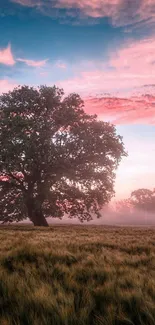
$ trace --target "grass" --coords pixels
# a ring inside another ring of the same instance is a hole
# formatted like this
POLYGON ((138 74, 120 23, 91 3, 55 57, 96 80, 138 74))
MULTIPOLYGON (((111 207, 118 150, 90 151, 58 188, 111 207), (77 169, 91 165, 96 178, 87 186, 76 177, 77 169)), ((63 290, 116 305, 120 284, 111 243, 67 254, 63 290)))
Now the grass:
POLYGON ((48 229, 40 229, 29 226, 9 226, 0 228, 0 325, 7 325, 132 325, 155 325, 155 229, 93 226, 55 226, 48 229))

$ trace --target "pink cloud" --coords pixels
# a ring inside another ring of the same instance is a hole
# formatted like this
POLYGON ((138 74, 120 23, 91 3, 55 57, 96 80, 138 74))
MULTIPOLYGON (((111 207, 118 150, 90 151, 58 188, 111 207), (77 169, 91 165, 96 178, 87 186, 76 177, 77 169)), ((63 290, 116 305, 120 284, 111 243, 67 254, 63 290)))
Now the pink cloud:
POLYGON ((88 17, 98 18, 102 17, 106 17, 110 18, 113 25, 116 26, 126 26, 130 24, 142 23, 149 24, 153 22, 155 23, 155 4, 154 0, 143 0, 139 1, 131 0, 130 1, 124 0, 57 0, 53 5, 53 1, 49 0, 46 1, 42 0, 11 0, 23 6, 36 7, 40 8, 40 10, 44 9, 43 12, 49 14, 49 10, 53 8, 68 9, 67 15, 71 14, 70 9, 80 9, 79 17, 84 15, 88 17))
POLYGON ((121 48, 109 56, 109 60, 106 62, 100 62, 100 69, 92 69, 89 71, 81 71, 78 77, 60 82, 59 85, 67 92, 75 92, 80 93, 85 100, 85 108, 88 113, 95 113, 99 115, 99 117, 111 121, 116 124, 145 123, 155 124, 155 95, 151 95, 155 93, 155 39, 146 39, 142 41, 129 42, 121 48), (102 94, 107 93, 118 93, 122 95, 109 96, 102 94), (135 91, 135 96, 131 95, 135 91))
POLYGON ((151 95, 155 93, 155 67, 154 63, 155 59, 155 41, 149 39, 142 42, 131 43, 117 52, 110 56, 107 66, 109 66, 113 69, 108 70, 104 68, 106 64, 101 64, 102 68, 99 70, 81 71, 80 76, 75 78, 59 82, 59 84, 67 93, 74 92, 80 93, 85 102, 85 110, 89 113, 98 115, 102 119, 111 121, 115 124, 143 123, 146 124, 155 124, 155 95, 151 95), (122 94, 116 96, 104 95, 100 95, 107 92, 109 93, 117 92, 122 94), (135 96, 130 94, 135 90, 135 96), (91 97, 87 95, 91 93, 91 97), (128 94, 126 98, 127 91, 128 89, 128 94))
POLYGON ((95 93, 113 92, 118 91, 123 92, 128 89, 137 87, 141 87, 148 84, 155 84, 155 39, 146 39, 142 41, 128 41, 123 47, 109 55, 109 60, 105 61, 97 62, 97 65, 101 67, 98 69, 95 68, 95 61, 94 66, 90 71, 80 71, 77 77, 60 82, 60 86, 64 88, 66 92, 67 91, 76 91, 85 96, 90 93, 94 96, 95 93))
POLYGON ((125 47, 121 49, 114 54, 113 53, 110 62, 111 66, 117 69, 121 69, 125 71, 134 73, 135 74, 137 73, 142 75, 145 73, 150 73, 155 72, 155 39, 144 39, 144 40, 136 42, 131 42, 131 45, 130 43, 125 47))
POLYGON ((84 1, 78 0, 58 0, 58 3, 61 8, 63 6, 69 8, 79 8, 85 15, 96 18, 107 17, 111 18, 113 25, 120 26, 125 26, 131 24, 142 22, 145 20, 149 20, 153 18, 155 19, 155 14, 154 10, 155 8, 155 4, 154 0, 143 0, 139 1, 131 0, 130 1, 124 0, 82 0, 84 1))
POLYGON ((17 61, 22 62, 29 66, 34 67, 41 67, 45 66, 45 65, 48 60, 48 59, 40 61, 31 60, 19 58, 18 57, 17 61))
POLYGON ((34 7, 38 5, 40 2, 41 4, 41 1, 35 0, 12 0, 10 1, 18 4, 19 4, 23 6, 34 7))
POLYGON ((2 79, 1 81, 0 79, 0 94, 5 93, 9 91, 14 89, 17 85, 15 82, 11 82, 6 79, 2 79))
POLYGON ((8 45, 8 47, 3 49, 0 49, 0 64, 9 65, 10 65, 10 66, 15 64, 15 62, 11 49, 11 45, 8 45))
POLYGON ((141 96, 126 98, 112 97, 90 98, 85 98, 85 109, 87 113, 94 114, 98 114, 99 118, 104 120, 108 120, 115 124, 134 124, 132 123, 141 124, 155 124, 155 95, 141 95, 141 96))

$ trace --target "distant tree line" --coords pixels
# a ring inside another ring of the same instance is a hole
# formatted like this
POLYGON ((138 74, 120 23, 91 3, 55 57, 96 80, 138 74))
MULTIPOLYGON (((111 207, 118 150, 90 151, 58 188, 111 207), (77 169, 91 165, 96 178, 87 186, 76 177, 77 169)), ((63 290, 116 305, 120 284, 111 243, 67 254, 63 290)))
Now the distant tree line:
POLYGON ((133 208, 138 210, 145 211, 148 213, 151 212, 149 213, 155 212, 155 189, 151 190, 150 189, 140 188, 142 189, 138 189, 132 192, 130 198, 123 200, 118 201, 116 204, 116 209, 119 210, 123 209, 125 212, 125 208, 129 213, 129 209, 131 212, 133 208))
POLYGON ((151 222, 151 223, 155 222, 154 213, 155 215, 155 189, 152 190, 144 188, 142 188, 136 190, 132 192, 129 198, 117 201, 115 203, 114 209, 118 216, 122 216, 122 221, 124 218, 124 221, 127 220, 131 222, 138 222, 138 223, 142 222, 147 223, 151 222))

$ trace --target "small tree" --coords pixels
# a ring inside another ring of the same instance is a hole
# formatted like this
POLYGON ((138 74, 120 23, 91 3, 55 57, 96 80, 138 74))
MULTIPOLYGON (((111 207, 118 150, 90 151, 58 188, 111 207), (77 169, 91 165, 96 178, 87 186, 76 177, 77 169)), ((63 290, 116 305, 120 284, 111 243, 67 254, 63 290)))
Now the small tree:
POLYGON ((136 190, 131 193, 131 199, 133 206, 137 209, 144 211, 145 213, 146 214, 150 212, 155 212, 155 189, 153 190, 151 190, 143 188, 141 189, 136 190))
POLYGON ((2 95, 0 98, 0 212, 0 220, 4 222, 20 221, 28 217, 32 221, 35 226, 48 226, 46 219, 48 216, 61 218, 65 214, 71 217, 77 216, 81 221, 91 219, 94 213, 99 217, 99 211, 104 204, 109 202, 114 193, 113 187, 115 175, 115 171, 122 157, 126 155, 122 141, 122 137, 116 135, 116 131, 113 125, 101 121, 97 121, 97 117, 85 113, 83 109, 84 105, 80 97, 76 94, 72 94, 64 98, 64 91, 58 88, 42 86, 37 89, 26 86, 16 88, 12 91, 2 95))

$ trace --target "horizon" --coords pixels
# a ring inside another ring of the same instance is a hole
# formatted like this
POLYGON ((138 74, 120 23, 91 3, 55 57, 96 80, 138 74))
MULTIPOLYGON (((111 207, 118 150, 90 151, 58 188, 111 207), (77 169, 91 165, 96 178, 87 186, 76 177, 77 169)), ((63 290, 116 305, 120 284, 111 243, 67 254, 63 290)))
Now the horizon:
POLYGON ((155 37, 154 33, 155 19, 155 1, 143 0, 139 2, 122 0, 80 0, 56 0, 53 5, 50 0, 1 0, 0 17, 1 32, 0 37, 0 92, 6 92, 13 89, 18 84, 22 85, 27 84, 35 87, 42 83, 49 86, 56 85, 63 88, 66 94, 76 92, 84 99, 86 113, 97 114, 99 119, 112 122, 116 125, 117 133, 123 136, 123 140, 128 156, 123 158, 116 173, 116 181, 115 185, 116 195, 115 199, 121 199, 128 198, 133 190, 140 188, 154 189, 155 171, 155 97, 154 93, 155 87, 155 37))

